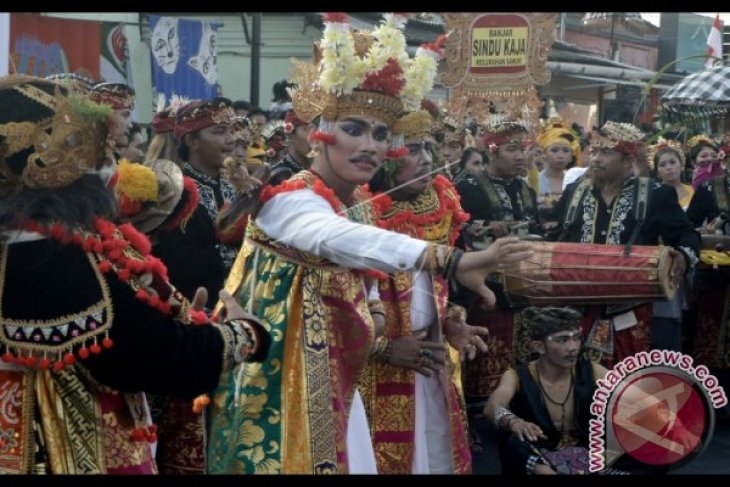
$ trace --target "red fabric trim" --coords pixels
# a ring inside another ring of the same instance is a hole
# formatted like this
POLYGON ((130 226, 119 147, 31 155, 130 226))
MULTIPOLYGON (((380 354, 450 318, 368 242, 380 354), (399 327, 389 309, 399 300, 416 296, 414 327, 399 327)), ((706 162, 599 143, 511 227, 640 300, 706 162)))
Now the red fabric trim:
POLYGON ((323 131, 318 130, 312 134, 312 139, 316 141, 320 141, 328 145, 335 145, 336 141, 334 134, 322 132, 323 131))

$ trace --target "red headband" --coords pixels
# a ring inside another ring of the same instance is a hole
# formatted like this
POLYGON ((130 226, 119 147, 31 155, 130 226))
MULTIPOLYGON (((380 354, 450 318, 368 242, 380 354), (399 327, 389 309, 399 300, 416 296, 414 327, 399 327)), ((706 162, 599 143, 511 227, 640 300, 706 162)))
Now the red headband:
POLYGON ((134 91, 129 86, 122 84, 113 84, 105 83, 93 87, 89 92, 89 98, 96 103, 103 104, 110 106, 115 110, 128 109, 133 109, 135 97, 134 91))
POLYGON ((161 134, 166 133, 173 132, 175 128, 175 118, 170 116, 169 108, 162 111, 154 114, 152 121, 152 127, 155 134, 161 134))
POLYGON ((186 135, 214 125, 223 124, 229 124, 233 123, 235 115, 230 105, 226 103, 217 104, 214 100, 206 100, 192 102, 180 110, 176 118, 174 132, 175 137, 180 140, 186 135))

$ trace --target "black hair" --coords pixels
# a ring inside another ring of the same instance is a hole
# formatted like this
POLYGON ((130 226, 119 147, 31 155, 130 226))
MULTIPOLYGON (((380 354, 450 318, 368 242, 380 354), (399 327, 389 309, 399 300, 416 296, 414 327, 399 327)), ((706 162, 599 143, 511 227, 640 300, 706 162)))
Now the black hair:
MULTIPOLYGON (((186 140, 184 135, 179 141, 177 145, 177 152, 178 156, 182 161, 189 162, 190 153, 190 149, 187 144, 186 140)), ((193 137, 199 137, 199 133, 197 131, 185 135, 189 135, 193 137)))
POLYGON ((128 134, 128 138, 130 142, 134 135, 138 133, 142 136, 142 127, 139 123, 135 122, 132 122, 128 134))
POLYGON ((292 101, 290 96, 286 88, 292 88, 296 86, 294 84, 290 83, 286 80, 282 80, 274 83, 273 88, 273 94, 274 96, 272 100, 274 102, 288 102, 292 101))
POLYGON ((487 158, 484 152, 472 147, 467 147, 462 153, 459 163, 459 169, 463 171, 467 162, 471 158, 472 154, 476 153, 481 155, 484 163, 487 163, 487 158))
POLYGON ((247 116, 249 118, 250 118, 254 115, 259 114, 263 114, 267 119, 268 120, 269 119, 269 115, 268 111, 260 107, 253 107, 249 112, 247 116))
POLYGON ((243 109, 249 112, 253 109, 253 105, 249 102, 244 100, 237 100, 232 103, 232 107, 234 111, 243 109))
POLYGON ((22 228, 26 222, 32 221, 42 224, 61 223, 66 225, 68 229, 79 227, 93 229, 94 219, 99 216, 105 218, 112 219, 116 214, 117 207, 113 194, 98 175, 92 174, 85 174, 76 181, 64 187, 51 189, 33 189, 25 188, 15 195, 3 199, 3 203, 0 207, 0 231, 16 228, 22 228))
POLYGON ((522 310, 521 317, 528 326, 530 339, 535 340, 541 340, 550 335, 560 331, 573 329, 579 326, 583 315, 575 309, 568 307, 530 307, 522 310))

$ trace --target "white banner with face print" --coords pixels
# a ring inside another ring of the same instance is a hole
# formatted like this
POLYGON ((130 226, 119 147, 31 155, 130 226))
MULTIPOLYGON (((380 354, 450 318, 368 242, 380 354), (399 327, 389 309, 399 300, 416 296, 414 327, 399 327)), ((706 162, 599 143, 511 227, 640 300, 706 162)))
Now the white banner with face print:
POLYGON ((0 12, 0 77, 9 74, 9 64, 10 56, 9 58, 10 44, 10 13, 4 12, 0 12))

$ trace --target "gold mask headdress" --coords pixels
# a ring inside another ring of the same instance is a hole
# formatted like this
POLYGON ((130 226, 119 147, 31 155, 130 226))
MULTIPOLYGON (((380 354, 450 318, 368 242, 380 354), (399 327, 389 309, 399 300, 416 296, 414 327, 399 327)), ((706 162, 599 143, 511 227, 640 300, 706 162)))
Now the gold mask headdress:
POLYGON ((60 84, 38 78, 25 76, 8 76, 0 79, 0 105, 5 114, 0 121, 0 197, 8 196, 19 192, 23 186, 32 189, 50 189, 59 188, 73 183, 86 173, 95 171, 104 159, 112 155, 106 140, 108 135, 107 118, 111 110, 108 106, 96 104, 80 93, 68 93, 60 84))

